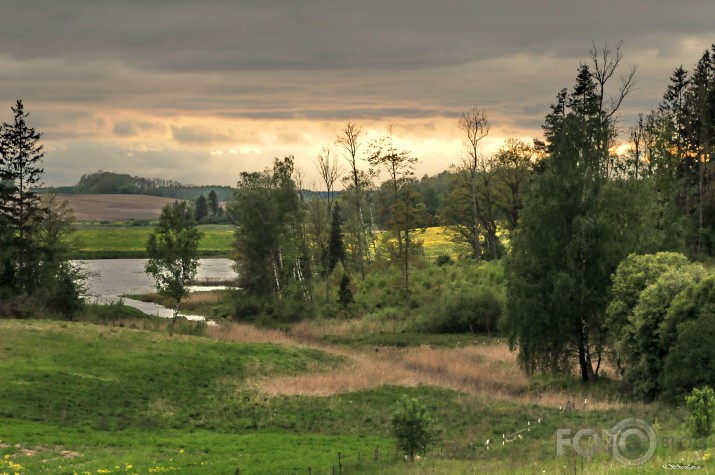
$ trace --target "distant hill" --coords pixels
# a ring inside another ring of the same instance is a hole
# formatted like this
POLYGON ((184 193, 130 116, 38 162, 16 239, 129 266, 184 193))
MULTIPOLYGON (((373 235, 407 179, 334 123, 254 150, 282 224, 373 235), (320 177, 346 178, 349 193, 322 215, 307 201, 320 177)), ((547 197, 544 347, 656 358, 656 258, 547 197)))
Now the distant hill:
POLYGON ((77 221, 126 221, 132 218, 146 220, 158 218, 164 205, 175 201, 174 199, 154 196, 131 194, 58 194, 59 200, 67 200, 74 211, 77 221))
POLYGON ((57 188, 57 192, 71 194, 141 194, 175 199, 195 201, 202 193, 206 198, 212 190, 216 192, 219 201, 227 201, 231 199, 234 188, 225 186, 186 185, 175 181, 158 178, 148 178, 116 173, 101 170, 94 173, 83 175, 75 186, 57 188))

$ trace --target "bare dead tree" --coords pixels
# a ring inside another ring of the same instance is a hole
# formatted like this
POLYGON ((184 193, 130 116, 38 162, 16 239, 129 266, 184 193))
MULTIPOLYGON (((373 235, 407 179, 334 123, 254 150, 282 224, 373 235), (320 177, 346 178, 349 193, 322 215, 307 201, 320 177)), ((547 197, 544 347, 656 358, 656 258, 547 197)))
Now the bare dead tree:
POLYGON ((328 221, 330 218, 335 192, 335 185, 341 173, 341 169, 338 163, 335 154, 331 154, 331 150, 324 146, 316 158, 316 164, 320 176, 323 181, 327 195, 327 211, 328 221))
POLYGON ((617 121, 613 117, 617 112, 626 96, 632 91, 635 85, 636 66, 631 66, 626 75, 622 76, 620 86, 615 94, 607 97, 606 92, 606 85, 612 77, 622 60, 623 54, 621 50, 622 42, 616 43, 615 50, 610 49, 607 43, 600 49, 594 43, 589 51, 589 55, 593 66, 592 75, 597 87, 596 93, 599 99, 599 121, 601 129, 598 140, 599 152, 603 155, 608 154, 608 150, 618 134, 615 126, 617 121))
POLYGON ((362 131, 354 122, 348 122, 345 127, 341 130, 336 139, 336 144, 344 149, 343 157, 344 156, 349 165, 349 175, 354 190, 356 222, 356 235, 358 258, 358 264, 363 280, 365 277, 363 239, 364 239, 362 207, 361 173, 357 164, 357 158, 358 150, 361 144, 360 137, 362 131))
POLYGON ((479 209, 477 183, 477 176, 480 166, 480 160, 479 143, 489 134, 489 123, 485 111, 475 107, 463 114, 458 123, 459 129, 464 133, 465 145, 465 153, 460 163, 457 167, 458 171, 464 173, 467 177, 469 181, 470 196, 472 208, 472 220, 471 240, 470 245, 477 261, 480 259, 481 252, 479 238, 480 234, 479 217, 479 209))

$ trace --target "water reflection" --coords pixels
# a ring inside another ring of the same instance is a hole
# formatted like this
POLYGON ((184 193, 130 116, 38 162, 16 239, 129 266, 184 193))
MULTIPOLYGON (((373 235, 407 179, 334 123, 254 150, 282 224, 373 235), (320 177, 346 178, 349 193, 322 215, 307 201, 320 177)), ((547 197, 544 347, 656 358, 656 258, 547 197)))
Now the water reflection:
MULTIPOLYGON (((102 303, 106 303, 118 300, 121 295, 134 294, 143 294, 155 291, 153 279, 144 272, 145 259, 103 259, 99 260, 87 260, 77 262, 89 273, 90 277, 87 282, 90 297, 102 303)), ((233 261, 226 259, 200 259, 200 264, 197 276, 197 280, 229 280, 235 278, 235 273, 232 267, 233 261)), ((168 318, 173 317, 172 310, 151 302, 143 302, 132 299, 124 298, 124 304, 138 309, 147 314, 168 318)), ((200 320, 204 318, 199 316, 179 314, 191 320, 200 320)), ((191 291, 202 290, 211 290, 217 287, 206 287, 202 288, 192 287, 191 291)))

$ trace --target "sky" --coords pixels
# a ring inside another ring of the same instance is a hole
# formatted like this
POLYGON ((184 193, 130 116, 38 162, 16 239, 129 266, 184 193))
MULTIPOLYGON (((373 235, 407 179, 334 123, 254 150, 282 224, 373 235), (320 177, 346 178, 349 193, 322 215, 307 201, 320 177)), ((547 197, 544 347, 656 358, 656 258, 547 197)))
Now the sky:
POLYGON ((607 90, 616 94, 620 79, 633 65, 637 67, 635 88, 621 106, 620 123, 625 131, 639 114, 657 107, 673 70, 682 64, 689 71, 715 39, 715 0, 358 0, 17 0, 3 0, 0 15, 0 121, 12 121, 11 105, 20 98, 31 115, 27 123, 43 133, 45 184, 74 185, 82 174, 103 170, 176 180, 191 184, 235 185, 241 171, 259 171, 271 166, 274 157, 295 156, 307 187, 319 187, 314 158, 324 147, 339 155, 334 138, 350 120, 363 129, 361 153, 392 124, 397 145, 420 159, 416 175, 436 174, 459 161, 463 148, 457 123, 461 114, 475 107, 486 111, 491 127, 483 153, 494 152, 509 136, 527 140, 541 136, 541 125, 559 89, 573 86, 579 64, 589 61, 589 49, 622 44, 623 59, 607 90))

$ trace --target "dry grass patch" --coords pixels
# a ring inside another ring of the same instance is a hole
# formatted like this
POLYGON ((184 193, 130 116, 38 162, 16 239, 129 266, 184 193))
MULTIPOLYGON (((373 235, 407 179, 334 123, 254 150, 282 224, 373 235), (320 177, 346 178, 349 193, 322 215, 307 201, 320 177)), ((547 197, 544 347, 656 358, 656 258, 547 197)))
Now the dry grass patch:
MULTIPOLYGON (((423 346, 404 349, 392 348, 357 349, 314 342, 317 334, 340 334, 352 325, 370 325, 370 322, 332 322, 324 329, 309 327, 307 323, 299 325, 300 330, 293 329, 291 335, 310 336, 309 343, 297 341, 282 331, 263 329, 244 324, 227 324, 207 329, 210 336, 226 340, 255 343, 275 343, 314 348, 344 357, 347 362, 339 368, 321 372, 309 371, 299 374, 260 378, 251 382, 263 393, 271 395, 295 395, 326 396, 369 389, 385 385, 413 386, 428 385, 453 389, 471 395, 509 401, 537 404, 554 408, 565 405, 566 401, 579 401, 579 396, 562 391, 533 392, 529 378, 518 367, 515 354, 510 352, 506 343, 494 343, 450 348, 423 346)), ((631 407, 635 405, 610 401, 590 401, 585 409, 598 409, 631 407)), ((577 404, 577 409, 582 409, 582 404, 577 404)))
POLYGON ((211 337, 223 340, 247 343, 269 343, 284 344, 298 346, 295 340, 287 336, 285 332, 276 330, 258 328, 252 325, 236 323, 223 323, 215 326, 209 326, 207 329, 207 335, 211 337))
POLYGON ((314 340, 318 341, 330 337, 343 336, 361 334, 373 334, 381 332, 395 332, 399 330, 401 323, 393 320, 385 321, 374 319, 351 319, 349 320, 323 320, 319 322, 311 321, 303 321, 296 324, 291 328, 291 334, 296 338, 302 340, 314 340))

